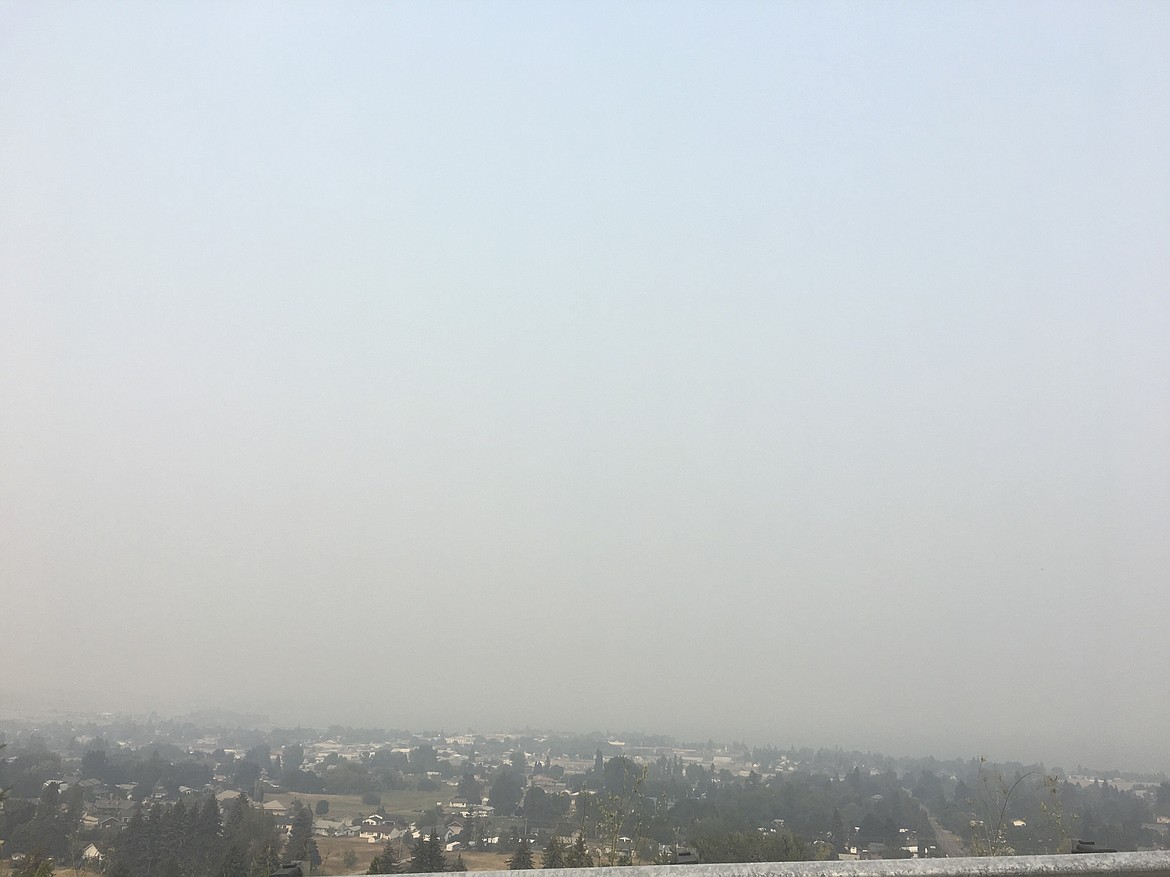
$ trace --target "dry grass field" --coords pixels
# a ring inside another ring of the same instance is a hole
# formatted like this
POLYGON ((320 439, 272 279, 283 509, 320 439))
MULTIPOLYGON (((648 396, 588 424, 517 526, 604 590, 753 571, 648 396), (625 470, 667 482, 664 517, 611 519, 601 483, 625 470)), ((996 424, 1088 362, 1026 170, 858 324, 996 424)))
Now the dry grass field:
MULTIPOLYGON (((267 796, 286 804, 297 798, 314 810, 318 800, 326 800, 330 806, 326 819, 349 819, 366 816, 376 811, 377 806, 363 803, 360 795, 334 795, 280 792, 267 796)), ((424 810, 433 808, 437 802, 446 800, 446 790, 423 792, 410 789, 383 792, 379 794, 384 811, 388 815, 412 819, 424 810)))
MULTIPOLYGON (((366 872, 373 857, 381 853, 383 844, 371 844, 361 839, 316 837, 318 848, 321 854, 323 863, 321 873, 327 875, 353 874, 366 872), (358 858, 352 869, 344 868, 343 859, 347 850, 352 850, 358 858)), ((462 855, 464 863, 469 871, 507 870, 508 853, 462 851, 458 853, 446 853, 448 863, 453 863, 457 855, 462 855)), ((409 852, 404 848, 400 848, 400 863, 405 864, 409 857, 409 852)))
MULTIPOLYGON (((317 837, 317 843, 323 859, 323 865, 318 874, 325 875, 364 874, 368 869, 372 858, 381 852, 383 846, 354 839, 317 837), (341 862, 346 850, 353 850, 357 857, 357 862, 352 869, 346 869, 341 862)), ((464 851, 460 854, 469 871, 507 870, 508 855, 503 853, 464 851)), ((95 877, 95 872, 56 867, 53 877, 95 877)), ((11 870, 6 861, 0 864, 0 877, 10 877, 11 870)), ((449 863, 453 862, 458 853, 451 853, 446 855, 449 863)), ((408 854, 403 850, 401 862, 405 863, 408 859, 408 854)))

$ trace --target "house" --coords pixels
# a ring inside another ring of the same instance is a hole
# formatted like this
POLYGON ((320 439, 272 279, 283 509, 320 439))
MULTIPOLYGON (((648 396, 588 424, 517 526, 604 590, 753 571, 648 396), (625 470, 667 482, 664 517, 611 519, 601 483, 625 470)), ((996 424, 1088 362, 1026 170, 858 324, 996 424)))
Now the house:
POLYGON ((360 831, 359 837, 366 840, 369 843, 383 843, 400 839, 404 837, 406 833, 403 829, 392 824, 384 824, 386 825, 368 826, 363 826, 360 831))
POLYGON ((344 820, 328 819, 316 819, 313 825, 313 834, 332 837, 357 837, 359 833, 359 828, 344 820))
POLYGON ((95 864, 99 865, 105 862, 106 857, 95 844, 91 843, 82 851, 81 857, 84 861, 90 864, 95 864))

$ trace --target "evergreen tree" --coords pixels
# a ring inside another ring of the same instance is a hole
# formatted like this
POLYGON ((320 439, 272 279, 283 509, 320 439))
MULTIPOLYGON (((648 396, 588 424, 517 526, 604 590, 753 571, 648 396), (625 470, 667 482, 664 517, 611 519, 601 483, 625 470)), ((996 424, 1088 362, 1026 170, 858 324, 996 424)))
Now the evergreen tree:
POLYGON ((234 844, 228 847, 216 872, 217 877, 248 877, 248 861, 240 847, 234 844))
POLYGON ((14 873, 14 877, 53 877, 54 872, 52 859, 39 856, 34 854, 27 857, 25 861, 14 873))
POLYGON ((146 821, 141 808, 136 808, 125 828, 117 839, 112 858, 112 870, 123 872, 129 877, 135 877, 146 872, 146 862, 148 857, 146 831, 146 821))
POLYGON ((275 838, 270 838, 258 844, 249 864, 249 877, 267 877, 281 865, 278 853, 279 846, 275 838))
POLYGON ((187 807, 180 801, 171 807, 163 811, 160 824, 160 834, 157 840, 156 856, 160 873, 172 877, 176 872, 181 874, 184 866, 188 861, 188 850, 190 834, 190 827, 187 807))
POLYGON ((432 873, 446 870, 446 861, 441 840, 434 831, 428 840, 420 835, 411 851, 410 868, 411 872, 418 873, 432 873))
POLYGON ((451 870, 457 872, 468 871, 460 853, 457 857, 454 863, 451 867, 451 870))
POLYGON ((583 832, 577 835, 576 842, 565 852, 565 861, 566 867, 575 868, 594 867, 594 860, 586 845, 583 832))
POLYGON ((555 868, 566 868, 565 853, 563 845, 558 838, 554 836, 548 842, 542 856, 541 867, 546 869, 555 868))
POLYGON ((217 800, 212 796, 208 796, 193 815, 190 843, 196 874, 209 875, 217 872, 225 854, 222 832, 221 812, 217 800))
POLYGON ((160 866, 163 861, 164 815, 162 805, 156 804, 149 809, 145 823, 145 839, 144 844, 146 853, 141 874, 147 877, 153 877, 162 873, 160 866))
POLYGON ((465 768, 460 780, 458 788, 458 794, 466 799, 469 805, 479 804, 482 802, 483 790, 483 784, 476 778, 473 765, 465 768))
POLYGON ((521 837, 518 843, 516 851, 512 857, 508 860, 508 866, 509 870, 525 870, 534 868, 533 858, 530 846, 527 837, 521 837))
POLYGON ((429 852, 429 861, 434 872, 441 872, 446 870, 447 865, 445 853, 442 840, 434 830, 428 842, 429 852))
POLYGON ((391 842, 387 842, 383 849, 382 853, 374 857, 366 874, 394 874, 397 870, 399 857, 396 849, 391 842))
POLYGON ((311 857, 311 850, 313 819, 312 811, 308 807, 302 806, 294 815, 284 855, 285 861, 309 861, 311 857))
POLYGON ((250 808, 247 796, 242 793, 230 802, 224 813, 223 824, 225 837, 232 838, 237 836, 250 808))

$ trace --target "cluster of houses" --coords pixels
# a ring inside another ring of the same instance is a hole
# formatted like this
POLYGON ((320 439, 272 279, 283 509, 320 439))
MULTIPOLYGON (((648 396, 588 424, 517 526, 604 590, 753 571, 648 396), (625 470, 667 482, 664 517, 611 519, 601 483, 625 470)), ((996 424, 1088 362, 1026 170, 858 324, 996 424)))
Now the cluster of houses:
MULTIPOLYGON (((312 829, 317 836, 356 839, 381 846, 391 841, 406 845, 434 830, 448 852, 496 846, 501 839, 488 833, 494 811, 485 801, 470 801, 456 796, 436 808, 442 824, 419 824, 377 812, 353 820, 317 815, 312 829)), ((142 788, 132 785, 105 786, 101 781, 73 776, 54 780, 64 793, 74 784, 84 789, 87 803, 80 825, 89 837, 99 838, 124 827, 140 805, 131 799, 142 796, 142 788)), ((607 745, 609 753, 619 752, 640 763, 664 756, 684 765, 697 764, 742 777, 750 776, 761 766, 752 764, 746 754, 731 755, 725 750, 630 746, 613 739, 607 745)), ((356 744, 325 740, 303 744, 303 767, 324 774, 340 762, 373 763, 378 753, 388 750, 410 759, 415 741, 356 744)), ((557 756, 541 752, 524 754, 526 760, 543 762, 543 768, 526 776, 527 785, 569 799, 569 812, 575 809, 577 796, 591 791, 574 791, 567 780, 594 767, 594 758, 557 756)), ((434 738, 431 743, 435 757, 457 769, 474 753, 477 763, 496 765, 509 758, 516 740, 502 736, 498 739, 481 737, 434 738)), ((171 804, 188 797, 193 803, 212 793, 224 809, 242 793, 229 787, 228 778, 217 774, 203 788, 178 787, 177 794, 160 783, 145 796, 143 804, 171 804)), ((277 825, 287 832, 292 825, 292 795, 284 794, 264 769, 255 790, 266 792, 251 803, 272 815, 277 825)), ((883 858, 891 853, 880 844, 854 844, 841 854, 843 858, 883 858)), ((913 831, 902 828, 901 854, 926 855, 913 831)), ((780 756, 767 775, 795 770, 798 765, 780 756)), ((453 792, 456 783, 445 768, 446 779, 434 770, 427 775, 453 792)), ((101 851, 94 843, 84 853, 86 861, 101 862, 101 851)), ((210 738, 196 742, 208 748, 220 742, 210 738)), ((244 750, 223 749, 226 754, 243 756, 244 750)), ((776 824, 760 830, 778 830, 776 824)), ((572 837, 561 839, 570 844, 572 837)))

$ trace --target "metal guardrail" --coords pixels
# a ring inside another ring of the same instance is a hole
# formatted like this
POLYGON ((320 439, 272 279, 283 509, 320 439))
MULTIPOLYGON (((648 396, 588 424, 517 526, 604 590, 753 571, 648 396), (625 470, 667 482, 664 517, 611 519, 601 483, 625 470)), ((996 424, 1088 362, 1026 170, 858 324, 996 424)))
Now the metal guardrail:
MULTIPOLYGON (((542 877, 583 877, 582 870, 590 877, 689 877, 1170 877, 1170 851, 1151 851, 1028 856, 982 857, 837 861, 598 867, 588 869, 540 869, 537 873, 542 877)), ((516 877, 512 870, 475 872, 475 877, 516 877)))

